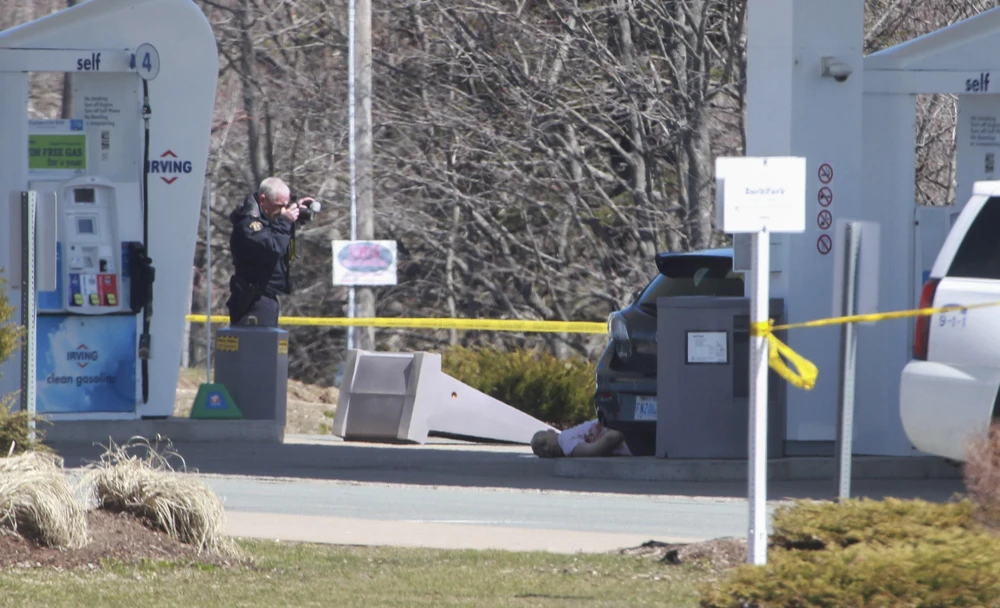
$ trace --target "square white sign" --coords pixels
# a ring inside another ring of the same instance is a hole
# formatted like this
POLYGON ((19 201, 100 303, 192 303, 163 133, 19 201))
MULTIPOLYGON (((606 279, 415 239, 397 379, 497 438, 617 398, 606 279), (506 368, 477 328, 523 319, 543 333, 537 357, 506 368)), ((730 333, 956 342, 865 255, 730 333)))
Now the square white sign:
POLYGON ((686 363, 691 364, 724 364, 729 363, 728 348, 728 336, 726 331, 697 332, 690 330, 687 334, 687 350, 686 363))
POLYGON ((800 233, 805 231, 806 209, 805 199, 806 183, 806 159, 801 157, 725 157, 716 159, 716 181, 717 227, 727 233, 751 233, 764 231, 783 233, 800 233))

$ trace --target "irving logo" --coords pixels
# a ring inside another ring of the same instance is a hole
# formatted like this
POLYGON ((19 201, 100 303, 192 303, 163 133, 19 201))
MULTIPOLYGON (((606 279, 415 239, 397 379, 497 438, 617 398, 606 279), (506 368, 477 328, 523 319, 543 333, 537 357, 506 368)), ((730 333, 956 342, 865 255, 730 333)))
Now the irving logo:
POLYGON ((75 351, 69 351, 66 353, 67 361, 74 362, 81 368, 85 368, 92 362, 96 362, 99 358, 99 354, 97 350, 90 350, 85 344, 80 344, 75 351))
POLYGON ((192 172, 193 168, 191 161, 186 161, 178 160, 176 154, 169 149, 160 155, 160 160, 154 160, 149 162, 148 171, 151 174, 160 174, 161 179, 167 184, 171 184, 179 178, 180 174, 188 174, 192 172))

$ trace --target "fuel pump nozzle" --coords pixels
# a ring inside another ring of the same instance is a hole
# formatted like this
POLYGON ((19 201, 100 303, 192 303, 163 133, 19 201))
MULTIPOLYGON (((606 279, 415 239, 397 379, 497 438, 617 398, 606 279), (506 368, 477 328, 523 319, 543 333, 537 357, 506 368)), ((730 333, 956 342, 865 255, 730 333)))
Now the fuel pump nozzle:
POLYGON ((142 333, 139 339, 138 354, 139 359, 144 361, 150 359, 151 341, 151 336, 147 333, 142 333))
MULTIPOLYGON (((138 346, 138 358, 143 361, 148 361, 151 357, 151 335, 149 331, 149 323, 145 323, 142 334, 140 334, 138 346)), ((149 283, 150 297, 146 302, 144 308, 144 314, 146 319, 150 319, 153 313, 152 288, 152 283, 155 278, 155 269, 149 266, 149 283)))

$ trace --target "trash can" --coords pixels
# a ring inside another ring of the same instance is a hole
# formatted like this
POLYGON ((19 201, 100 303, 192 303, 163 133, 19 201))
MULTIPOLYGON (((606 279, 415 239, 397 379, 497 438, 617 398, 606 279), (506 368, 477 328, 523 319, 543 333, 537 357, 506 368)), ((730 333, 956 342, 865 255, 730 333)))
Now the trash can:
POLYGON ((255 420, 273 420, 285 425, 287 416, 288 339, 288 331, 281 329, 236 326, 219 329, 216 337, 214 382, 225 386, 244 419, 255 420))
MULTIPOLYGON (((663 458, 712 459, 744 459, 748 458, 749 434, 750 299, 741 297, 700 297, 664 297, 657 300, 657 415, 655 456, 663 458)), ((769 375, 767 449, 769 458, 782 457, 785 436, 786 382, 771 370, 769 375)), ((771 299, 769 316, 777 323, 783 323, 783 299, 771 299)))

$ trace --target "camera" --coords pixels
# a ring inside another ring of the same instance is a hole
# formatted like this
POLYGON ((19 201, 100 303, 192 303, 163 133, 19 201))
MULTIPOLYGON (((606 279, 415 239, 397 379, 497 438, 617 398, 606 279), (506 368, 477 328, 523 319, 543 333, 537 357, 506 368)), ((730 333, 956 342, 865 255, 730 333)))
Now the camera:
POLYGON ((832 77, 837 82, 845 82, 852 73, 852 67, 846 63, 837 60, 833 57, 822 57, 822 71, 821 75, 824 77, 832 77))
POLYGON ((319 202, 314 200, 308 206, 301 208, 298 218, 298 223, 309 223, 314 217, 321 210, 321 206, 319 202))
MULTIPOLYGON (((321 206, 319 202, 314 199, 308 206, 300 207, 299 215, 296 223, 304 224, 310 222, 314 217, 321 210, 321 206)), ((297 201, 294 203, 290 202, 289 206, 296 204, 300 197, 293 195, 290 196, 290 201, 297 201)))

